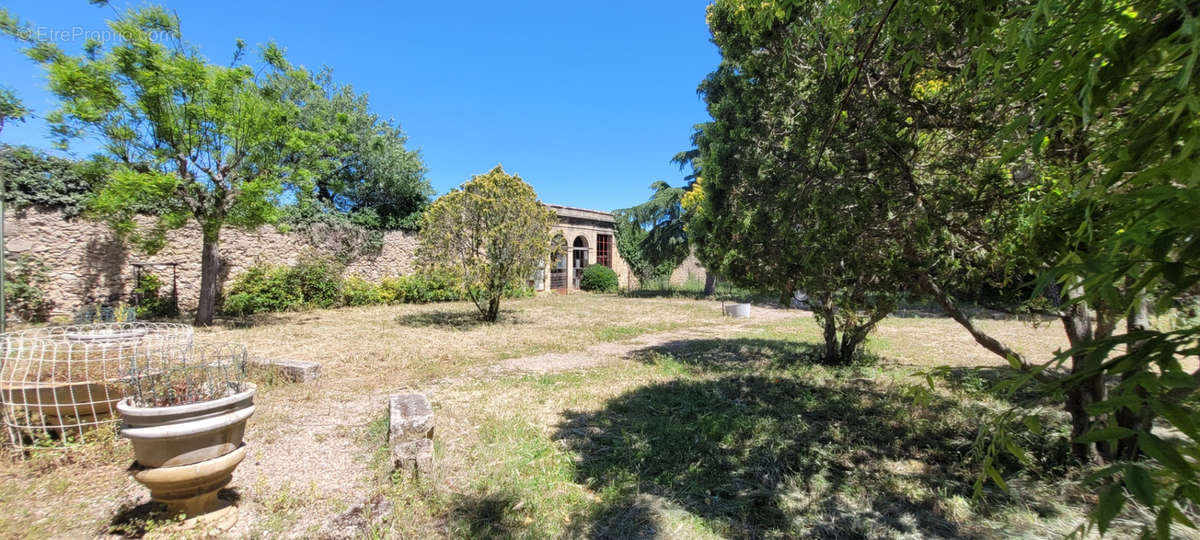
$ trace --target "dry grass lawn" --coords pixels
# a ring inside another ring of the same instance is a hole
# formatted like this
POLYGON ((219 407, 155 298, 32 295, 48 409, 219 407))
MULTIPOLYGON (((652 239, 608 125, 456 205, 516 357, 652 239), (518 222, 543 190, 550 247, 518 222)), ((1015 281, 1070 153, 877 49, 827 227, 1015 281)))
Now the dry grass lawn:
MULTIPOLYGON (((911 372, 937 366, 1003 366, 947 318, 890 318, 883 323, 869 346, 878 363, 830 370, 806 362, 818 331, 807 312, 755 308, 755 318, 735 321, 721 317, 719 303, 682 299, 638 299, 573 294, 509 301, 499 324, 479 324, 469 303, 352 308, 272 315, 197 332, 197 340, 245 342, 254 356, 318 361, 322 366, 321 380, 309 385, 279 383, 260 373, 257 409, 246 434, 250 455, 237 471, 227 496, 237 498, 242 513, 234 537, 339 537, 347 536, 666 537, 1035 537, 1068 531, 1079 523, 1079 493, 1071 482, 1049 481, 1037 474, 1062 474, 1052 458, 1035 474, 1015 475, 1012 483, 1023 498, 995 494, 972 502, 970 442, 981 414, 999 405, 980 388, 924 391, 911 372), (425 392, 436 410, 438 471, 417 481, 391 476, 386 460, 386 395, 404 390, 425 392)), ((79 537, 153 530, 155 505, 126 472, 132 456, 126 442, 97 433, 98 442, 65 454, 10 456, 0 467, 0 537, 79 537)), ((1046 358, 1065 344, 1058 326, 996 320, 982 324, 1033 357, 1046 358)), ((1062 441, 1030 441, 1054 447, 1062 441)))

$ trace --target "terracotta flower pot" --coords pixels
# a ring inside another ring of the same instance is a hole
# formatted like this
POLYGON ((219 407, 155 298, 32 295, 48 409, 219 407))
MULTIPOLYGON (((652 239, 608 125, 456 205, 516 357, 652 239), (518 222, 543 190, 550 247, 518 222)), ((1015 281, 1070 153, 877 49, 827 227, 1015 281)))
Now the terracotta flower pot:
POLYGON ((255 385, 246 382, 246 389, 234 395, 214 400, 183 405, 160 407, 141 407, 133 405, 128 398, 117 403, 117 409, 123 421, 122 435, 133 442, 136 461, 144 467, 178 467, 216 458, 228 454, 241 446, 246 422, 254 411, 253 398, 256 391, 255 385))

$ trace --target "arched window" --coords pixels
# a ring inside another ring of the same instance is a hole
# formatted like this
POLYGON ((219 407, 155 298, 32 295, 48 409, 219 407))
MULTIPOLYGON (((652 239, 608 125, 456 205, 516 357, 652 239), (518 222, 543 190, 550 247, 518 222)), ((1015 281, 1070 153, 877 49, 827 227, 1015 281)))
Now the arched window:
POLYGON ((588 244, 587 239, 581 235, 575 238, 573 242, 572 253, 572 266, 573 284, 575 288, 579 287, 580 282, 583 270, 588 264, 588 244))

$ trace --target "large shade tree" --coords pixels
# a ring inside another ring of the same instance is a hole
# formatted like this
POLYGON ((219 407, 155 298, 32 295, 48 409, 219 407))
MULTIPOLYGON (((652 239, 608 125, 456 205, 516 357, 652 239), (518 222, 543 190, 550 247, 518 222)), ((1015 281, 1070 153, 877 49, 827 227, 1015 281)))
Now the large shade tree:
MULTIPOLYGON (((848 275, 877 272, 913 277, 900 284, 879 281, 868 288, 916 284, 912 291, 933 296, 982 345, 1010 362, 1018 375, 1009 388, 1033 382, 1038 395, 1059 397, 1072 418, 1072 448, 1084 464, 1109 464, 1098 477, 1110 479, 1092 516, 1103 532, 1129 495, 1158 511, 1157 533, 1166 537, 1171 520, 1185 522, 1179 506, 1197 502, 1196 465, 1182 456, 1198 454, 1193 396, 1200 373, 1183 371, 1180 359, 1196 354, 1196 324, 1156 330, 1146 318, 1148 307, 1170 308, 1196 288, 1196 155, 1197 151, 1195 9, 1182 4, 1036 1, 994 5, 986 2, 915 3, 839 1, 805 5, 719 1, 709 11, 709 21, 725 61, 704 87, 714 119, 701 137, 709 234, 718 239, 708 257, 750 274, 797 259, 754 239, 764 229, 802 249, 840 248, 850 264, 835 267, 848 275), (1040 275, 1038 295, 1029 302, 1060 319, 1073 348, 1046 365, 1037 365, 977 327, 955 303, 955 293, 980 287, 980 280, 1029 277, 1040 275), (790 216, 819 212, 808 224, 866 231, 878 249, 856 249, 839 235, 810 238, 790 216), (1150 431, 1158 416, 1185 436, 1167 439, 1150 431)), ((999 430, 991 431, 983 469, 994 479, 998 451, 1025 459, 1013 439, 999 430)))
POLYGON ((426 170, 418 151, 406 148, 407 137, 396 123, 371 111, 367 94, 357 94, 350 85, 336 84, 329 68, 313 72, 302 68, 269 74, 264 85, 299 107, 294 122, 305 136, 304 144, 293 144, 279 150, 287 171, 291 171, 289 186, 296 201, 287 207, 285 219, 298 223, 344 219, 370 229, 417 229, 421 213, 434 191, 425 177, 426 170))
POLYGON ((687 188, 673 187, 661 180, 651 183, 652 194, 647 201, 635 206, 614 211, 615 229, 618 251, 642 284, 668 276, 689 254, 689 244, 684 225, 682 201, 687 188))
POLYGON ((92 202, 92 209, 111 223, 120 234, 131 234, 150 249, 161 244, 164 231, 193 223, 202 231, 201 282, 195 324, 211 324, 218 290, 220 232, 227 226, 253 227, 277 219, 277 198, 283 189, 279 150, 295 143, 313 144, 312 135, 295 125, 296 107, 259 80, 264 72, 291 70, 279 47, 265 46, 259 66, 248 63, 240 39, 228 66, 211 63, 183 38, 177 17, 159 6, 128 11, 108 25, 121 40, 104 43, 89 39, 80 55, 69 54, 52 43, 35 41, 6 15, 6 31, 28 42, 27 55, 45 67, 50 90, 62 101, 59 108, 45 116, 62 143, 89 136, 101 142, 104 158, 111 162, 112 173, 92 202), (140 210, 153 207, 157 218, 149 225, 135 219, 140 210))
POLYGON ((421 243, 418 253, 420 264, 431 271, 445 273, 458 279, 486 322, 493 322, 499 317, 500 303, 506 292, 524 285, 534 274, 539 264, 546 262, 553 248, 550 229, 556 220, 555 212, 538 201, 535 191, 517 175, 509 175, 499 165, 487 173, 475 176, 460 187, 438 198, 425 212, 420 235, 421 243))
POLYGON ((839 38, 839 26, 848 16, 815 4, 798 9, 795 19, 780 25, 751 18, 758 8, 735 2, 718 2, 709 8, 709 22, 716 43, 722 48, 722 63, 699 88, 715 121, 703 126, 696 136, 702 165, 704 202, 691 223, 703 262, 731 281, 759 288, 789 292, 799 289, 807 293, 825 339, 824 360, 833 363, 847 363, 860 352, 867 335, 907 291, 902 249, 880 224, 902 212, 908 201, 893 198, 882 177, 904 175, 902 156, 914 145, 905 128, 903 111, 890 102, 843 98, 845 85, 835 64, 850 62, 826 53, 828 43, 839 38), (874 147, 892 151, 870 151, 874 147))

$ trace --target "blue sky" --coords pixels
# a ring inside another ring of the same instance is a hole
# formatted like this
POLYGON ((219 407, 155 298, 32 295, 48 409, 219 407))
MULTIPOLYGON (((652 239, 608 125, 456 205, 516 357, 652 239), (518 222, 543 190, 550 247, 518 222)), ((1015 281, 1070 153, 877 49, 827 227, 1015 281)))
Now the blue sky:
MULTIPOLYGON (((682 176, 668 158, 688 146, 691 126, 709 118, 694 89, 720 59, 703 20, 706 1, 646 2, 374 2, 162 1, 181 16, 185 38, 198 45, 210 60, 227 63, 236 37, 254 45, 273 40, 286 47, 290 61, 310 67, 331 66, 336 80, 369 94, 374 111, 397 120, 409 136, 409 146, 421 149, 434 188, 441 193, 500 163, 533 185, 544 202, 608 210, 630 206, 647 199, 652 180, 681 184, 682 176)), ((65 33, 59 45, 75 51, 83 39, 69 39, 73 29, 103 30, 114 10, 90 6, 83 0, 5 0, 5 7, 26 22, 65 33)), ((55 99, 46 92, 42 69, 21 55, 14 40, 0 41, 0 84, 13 89, 36 114, 54 109, 55 99)), ((48 128, 36 118, 25 124, 8 123, 0 136, 3 142, 49 148, 48 128)), ((96 147, 86 142, 72 146, 72 153, 83 156, 96 147)), ((116 10, 143 3, 113 1, 116 10)))

